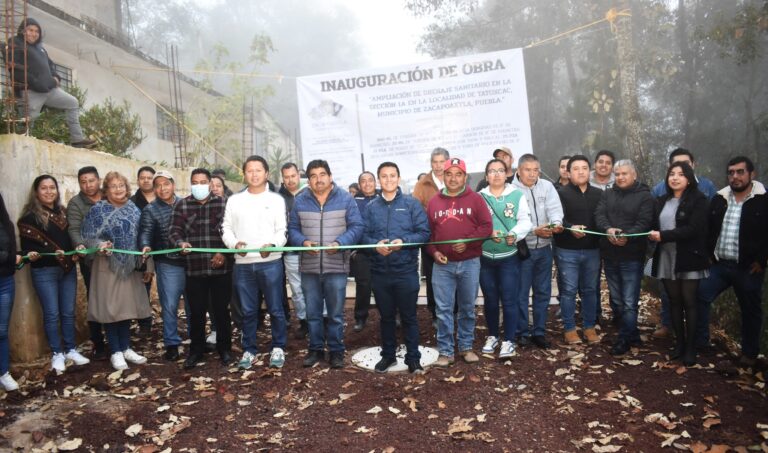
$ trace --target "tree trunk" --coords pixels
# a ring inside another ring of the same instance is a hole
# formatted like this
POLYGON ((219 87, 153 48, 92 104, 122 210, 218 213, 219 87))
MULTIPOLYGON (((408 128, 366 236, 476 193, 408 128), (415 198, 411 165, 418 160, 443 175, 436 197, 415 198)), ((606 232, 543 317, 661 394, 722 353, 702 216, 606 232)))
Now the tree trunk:
POLYGON ((692 133, 691 123, 695 110, 695 57, 690 47, 688 34, 686 0, 678 0, 678 9, 677 7, 678 18, 676 32, 681 58, 683 62, 682 75, 685 93, 683 105, 683 116, 681 125, 683 138, 682 146, 689 147, 692 133))
MULTIPOLYGON (((638 179, 642 181, 650 181, 650 163, 645 152, 642 134, 642 126, 637 92, 636 69, 636 57, 633 45, 631 14, 630 16, 619 16, 616 22, 616 33, 619 70, 621 108, 621 116, 624 132, 624 145, 625 153, 633 160, 638 172, 638 179)), ((622 0, 621 5, 621 10, 627 10, 631 13, 631 0, 622 0)))

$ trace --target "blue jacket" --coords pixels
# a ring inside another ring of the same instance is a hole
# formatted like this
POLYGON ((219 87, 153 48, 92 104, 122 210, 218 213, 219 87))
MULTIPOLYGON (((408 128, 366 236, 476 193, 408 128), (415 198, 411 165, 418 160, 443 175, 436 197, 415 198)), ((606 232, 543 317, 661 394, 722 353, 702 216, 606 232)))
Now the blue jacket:
MULTIPOLYGON (((717 190, 712 181, 705 177, 701 176, 697 176, 696 178, 698 185, 698 190, 706 196, 707 200, 711 200, 717 194, 717 190)), ((666 182, 663 180, 653 187, 651 194, 653 198, 658 198, 667 195, 666 182)))
POLYGON ((363 195, 361 192, 354 196, 354 199, 358 207, 358 209, 364 221, 365 221, 366 217, 366 209, 370 202, 374 199, 380 197, 380 191, 377 189, 374 194, 375 195, 367 196, 363 195))
MULTIPOLYGON (((352 245, 357 244, 363 232, 364 225, 354 198, 334 184, 323 207, 319 202, 311 190, 304 190, 295 197, 294 204, 289 215, 288 230, 288 242, 294 246, 300 246, 307 240, 324 245, 336 242, 342 245, 352 245)), ((329 254, 323 251, 316 255, 302 253, 300 257, 300 272, 314 274, 339 273, 349 273, 349 249, 335 254, 329 254)))
MULTIPOLYGON (((400 239, 405 243, 423 243, 429 241, 430 231, 427 216, 420 202, 411 196, 403 195, 399 187, 395 198, 389 202, 380 196, 372 200, 367 206, 367 216, 365 222, 365 229, 361 243, 366 244, 375 244, 384 239, 400 239)), ((385 257, 381 255, 372 249, 368 249, 371 257, 371 264, 372 272, 381 273, 402 273, 417 272, 419 247, 406 247, 385 257)))
MULTIPOLYGON (((182 199, 176 195, 174 205, 169 205, 158 198, 148 204, 141 212, 138 241, 139 249, 140 250, 147 246, 152 248, 152 250, 160 250, 176 247, 171 242, 169 238, 169 233, 174 206, 182 199)), ((155 255, 152 258, 157 262, 161 262, 181 266, 186 266, 186 260, 178 252, 173 254, 155 255)))

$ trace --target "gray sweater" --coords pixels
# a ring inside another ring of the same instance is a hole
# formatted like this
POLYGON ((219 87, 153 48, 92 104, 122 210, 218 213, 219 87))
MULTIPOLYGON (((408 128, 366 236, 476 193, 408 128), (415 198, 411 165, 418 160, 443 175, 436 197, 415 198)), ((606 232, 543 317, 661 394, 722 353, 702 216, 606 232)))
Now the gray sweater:
POLYGON ((81 225, 85 217, 91 208, 95 203, 81 192, 69 201, 66 212, 68 223, 68 232, 72 242, 73 246, 77 247, 79 245, 84 244, 81 234, 81 225))
POLYGON ((526 236, 527 245, 531 249, 536 249, 550 246, 552 242, 552 238, 542 238, 534 234, 533 230, 542 224, 562 223, 563 215, 563 211, 560 199, 556 189, 552 183, 546 180, 540 179, 530 188, 521 182, 517 174, 511 184, 523 191, 527 200, 533 225, 531 233, 526 236))

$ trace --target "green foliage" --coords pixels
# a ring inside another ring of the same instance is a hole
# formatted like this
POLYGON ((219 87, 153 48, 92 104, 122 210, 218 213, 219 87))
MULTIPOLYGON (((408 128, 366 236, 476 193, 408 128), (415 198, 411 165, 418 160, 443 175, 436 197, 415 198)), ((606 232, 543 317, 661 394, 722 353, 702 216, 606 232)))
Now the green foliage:
MULTIPOLYGON (((98 141, 97 149, 121 157, 131 157, 131 149, 139 145, 145 139, 141 127, 141 120, 138 114, 131 113, 130 105, 126 100, 120 105, 109 97, 103 104, 95 105, 84 111, 80 117, 80 123, 85 135, 98 141)), ((63 111, 46 107, 35 122, 31 132, 32 137, 63 143, 69 143, 69 131, 65 121, 65 115, 63 111)), ((87 98, 87 92, 75 84, 67 91, 77 99, 81 110, 87 98)))
POLYGON ((98 149, 120 157, 131 157, 131 149, 139 145, 145 137, 141 128, 141 120, 138 114, 131 114, 130 104, 124 99, 122 105, 115 103, 112 98, 108 98, 103 104, 94 106, 87 110, 81 117, 81 124, 85 133, 98 141, 98 149))
POLYGON ((724 14, 720 14, 718 20, 709 31, 699 30, 699 37, 712 39, 720 46, 722 58, 733 58, 738 65, 743 65, 753 61, 760 57, 763 51, 761 47, 761 36, 768 33, 768 0, 762 7, 752 4, 747 4, 731 18, 726 18, 724 14))

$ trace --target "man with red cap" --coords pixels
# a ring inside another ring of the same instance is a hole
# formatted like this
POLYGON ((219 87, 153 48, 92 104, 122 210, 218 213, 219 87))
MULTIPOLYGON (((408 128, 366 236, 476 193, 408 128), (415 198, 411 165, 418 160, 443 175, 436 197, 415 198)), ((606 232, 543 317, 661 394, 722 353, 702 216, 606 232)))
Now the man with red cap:
MULTIPOLYGON (((459 353, 467 363, 477 362, 479 358, 472 350, 474 338, 475 318, 474 308, 479 286, 480 258, 482 254, 482 240, 478 241, 428 245, 426 250, 434 259, 435 264, 432 271, 432 279, 436 302, 437 326, 437 337, 439 356, 434 366, 449 367, 454 361, 454 341, 453 337, 454 315, 454 302, 458 307, 457 332, 459 353)), ((482 197, 466 186, 467 171, 465 162, 458 158, 450 158, 445 162, 443 176, 445 188, 429 201, 427 212, 431 233, 430 242, 443 241, 471 238, 488 238, 492 232, 492 220, 487 206, 482 197)))

